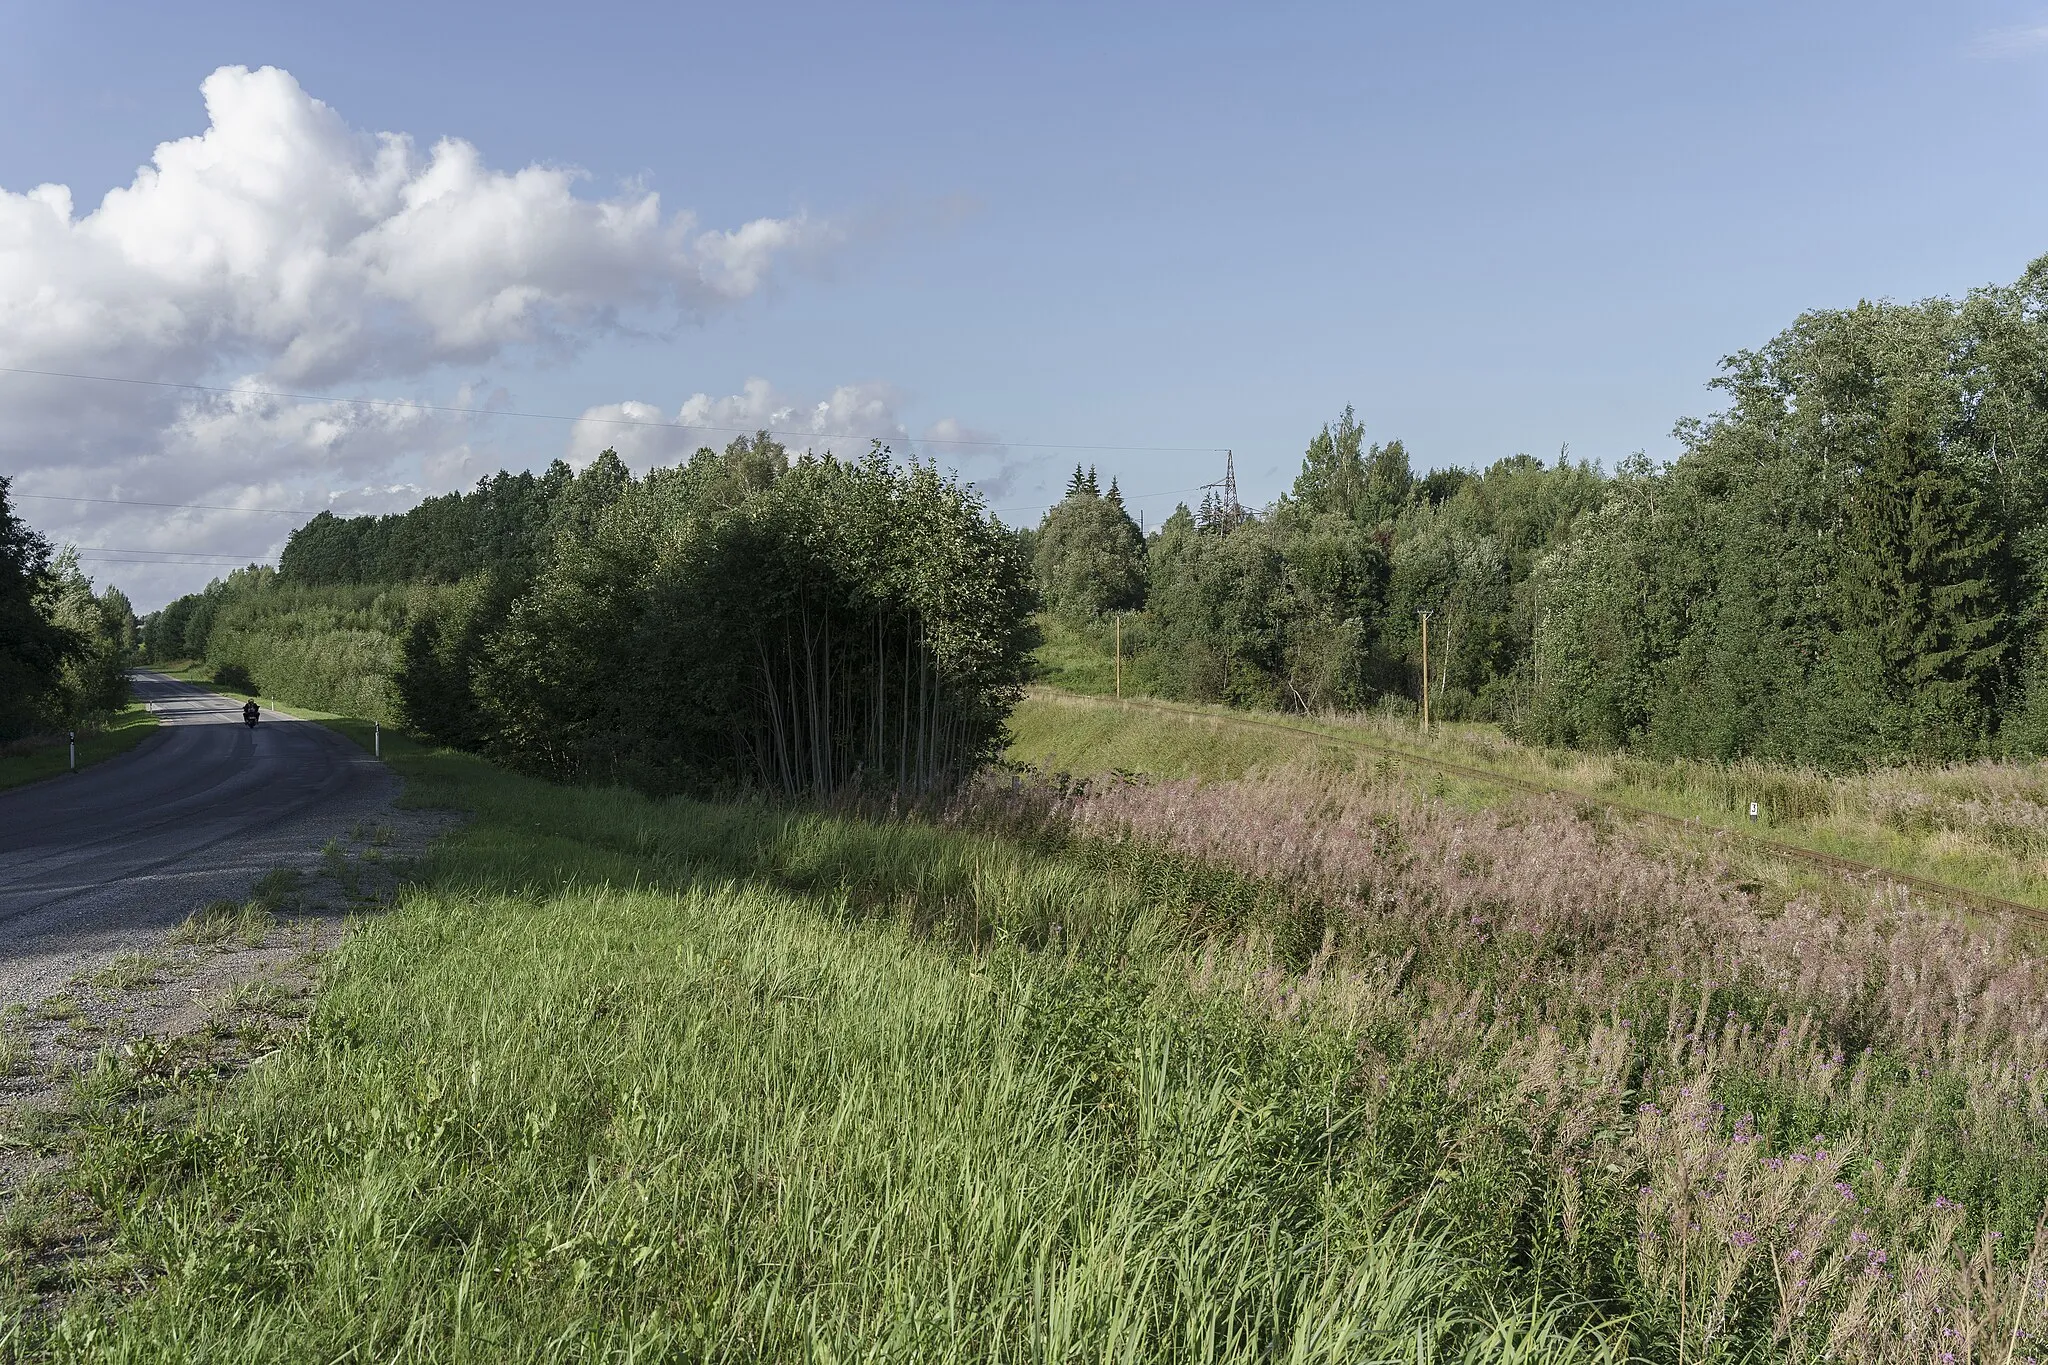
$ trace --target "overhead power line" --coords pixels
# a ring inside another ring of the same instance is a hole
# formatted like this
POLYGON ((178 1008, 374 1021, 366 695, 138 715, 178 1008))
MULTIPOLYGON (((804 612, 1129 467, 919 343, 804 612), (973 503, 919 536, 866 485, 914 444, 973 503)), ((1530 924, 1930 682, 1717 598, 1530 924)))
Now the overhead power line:
POLYGON ((268 557, 249 557, 219 562, 182 559, 121 558, 80 555, 78 563, 109 567, 138 566, 157 566, 180 567, 216 570, 241 567, 245 565, 268 565, 273 561, 268 557))
MULTIPOLYGON (((746 434, 762 429, 759 425, 727 426, 438 405, 411 400, 355 398, 265 390, 0 366, 0 373, 208 393, 405 410, 475 417, 502 417, 568 423, 584 422, 619 427, 746 434)), ((972 438, 906 437, 901 438, 930 445, 1106 452, 1219 453, 1223 448, 1127 445, 1051 443, 972 438)), ((870 440, 873 433, 825 432, 768 428, 771 435, 817 440, 870 440)))
MULTIPOLYGON (((1178 496, 1199 491, 1212 485, 1207 484, 1188 488, 1145 493, 1127 493, 1119 490, 1119 495, 1123 500, 1131 502, 1178 496)), ((1003 508, 991 508, 986 510, 997 514, 1008 512, 1036 510, 1041 504, 1029 504, 1003 508)))
POLYGON ((328 509, 320 508, 277 508, 235 507, 220 505, 191 504, 40 494, 10 490, 9 496, 63 502, 77 502, 105 505, 132 506, 186 510, 207 510, 279 515, 305 515, 328 509))
POLYGON ((243 560, 249 557, 211 552, 185 552, 167 549, 83 546, 74 545, 70 547, 82 554, 120 554, 169 555, 200 559, 243 560))

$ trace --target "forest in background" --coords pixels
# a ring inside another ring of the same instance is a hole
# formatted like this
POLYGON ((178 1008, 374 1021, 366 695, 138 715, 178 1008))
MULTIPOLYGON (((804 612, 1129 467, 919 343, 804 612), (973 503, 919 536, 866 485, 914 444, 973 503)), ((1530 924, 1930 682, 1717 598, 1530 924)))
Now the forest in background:
POLYGON ((1416 472, 1402 441, 1371 442, 1351 408, 1313 435, 1289 492, 1261 510, 1210 497, 1141 532, 1113 479, 1081 467, 1038 527, 1008 531, 930 470, 789 455, 764 432, 638 480, 609 452, 586 469, 501 474, 398 515, 316 519, 293 534, 278 570, 247 570, 171 605, 146 627, 153 657, 200 656, 249 668, 254 679, 560 776, 630 772, 655 785, 745 780, 795 792, 935 762, 921 783, 995 751, 1007 698, 1025 677, 1033 608, 1055 648, 1107 655, 1120 638, 1125 688, 1166 697, 1293 710, 1412 708, 1420 698, 1425 612, 1431 709, 1438 718, 1493 721, 1530 743, 1726 761, 1745 758, 1835 767, 2048 751, 2048 257, 2015 282, 1950 299, 1810 312, 1760 348, 1727 358, 1716 381, 1725 410, 1678 426, 1683 451, 1667 466, 1510 457, 1482 469, 1416 472))
POLYGON ((1430 613, 1430 685, 1437 716, 1492 720, 1530 742, 1725 760, 1744 757, 1832 766, 2045 751, 2048 732, 2048 257, 2016 283, 1950 299, 1811 312, 1761 348, 1729 357, 1716 384, 1729 406, 1710 419, 1680 423, 1681 455, 1663 469, 1635 456, 1610 477, 1589 464, 1515 457, 1476 472, 1442 470, 1416 478, 1400 441, 1369 445, 1350 409, 1314 437, 1290 493, 1256 513, 1211 498, 1142 536, 1116 491, 1082 469, 1032 537, 1036 580, 1058 627, 1108 651, 1112 618, 1121 616, 1129 686, 1176 698, 1311 710, 1407 704, 1420 696, 1422 612, 1430 613))
POLYGON ((1311 440, 1292 491, 1261 512, 1227 505, 1213 495, 1196 511, 1182 505, 1148 537, 1141 537, 1113 482, 1105 492, 1095 471, 1077 469, 1065 496, 1030 537, 1042 600, 1059 627, 1100 638, 1121 613, 1128 687, 1174 698, 1312 711, 1406 704, 1420 697, 1421 611, 1431 612, 1432 705, 1447 718, 1504 719, 1516 708, 1512 693, 1532 646, 1534 569, 1605 496, 1608 481, 1594 465, 1513 456, 1478 472, 1444 469, 1417 477, 1401 441, 1366 446, 1361 425, 1349 408, 1311 440))
POLYGON ((797 457, 762 433, 636 479, 609 450, 578 474, 559 463, 543 474, 503 474, 400 515, 343 519, 324 514, 293 534, 278 569, 248 568, 176 602, 145 624, 150 658, 202 657, 267 692, 404 725, 415 733, 553 779, 623 781, 654 791, 757 788, 787 795, 829 793, 853 784, 919 791, 949 785, 996 756, 1033 644, 1029 568, 1015 537, 990 520, 969 493, 925 464, 898 464, 879 446, 861 461, 797 457))

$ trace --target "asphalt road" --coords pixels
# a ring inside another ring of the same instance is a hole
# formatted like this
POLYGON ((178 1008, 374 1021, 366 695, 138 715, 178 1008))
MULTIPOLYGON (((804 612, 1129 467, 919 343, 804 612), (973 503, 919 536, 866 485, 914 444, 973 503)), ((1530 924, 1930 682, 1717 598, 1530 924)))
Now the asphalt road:
POLYGON ((241 899, 262 874, 281 865, 311 870, 326 839, 345 837, 355 823, 388 817, 400 784, 389 770, 342 736, 318 724, 265 713, 253 731, 242 723, 238 702, 151 672, 134 675, 134 692, 160 715, 160 729, 131 752, 85 770, 0 793, 0 1005, 37 1002, 122 952, 147 950, 196 907, 217 898, 241 899))

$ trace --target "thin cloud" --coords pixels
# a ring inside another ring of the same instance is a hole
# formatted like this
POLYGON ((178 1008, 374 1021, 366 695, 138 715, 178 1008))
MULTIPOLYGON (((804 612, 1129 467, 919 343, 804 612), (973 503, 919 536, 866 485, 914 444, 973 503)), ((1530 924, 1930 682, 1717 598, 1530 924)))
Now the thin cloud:
POLYGON ((2048 50, 2048 23, 2032 23, 2005 27, 1989 31, 1979 36, 1971 47, 1978 57, 1993 59, 2021 57, 2048 50))

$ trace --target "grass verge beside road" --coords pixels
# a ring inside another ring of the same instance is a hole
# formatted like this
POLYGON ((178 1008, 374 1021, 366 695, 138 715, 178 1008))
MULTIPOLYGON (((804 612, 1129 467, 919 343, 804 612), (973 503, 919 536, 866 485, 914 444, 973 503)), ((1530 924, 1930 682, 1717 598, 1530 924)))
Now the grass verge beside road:
MULTIPOLYGON (((132 701, 101 727, 80 733, 77 744, 77 764, 80 769, 125 753, 146 739, 157 728, 157 718, 143 703, 132 701)), ((70 771, 70 747, 63 738, 31 740, 12 747, 12 752, 0 753, 0 790, 60 775, 70 771)))
MULTIPOLYGON (((2043 965, 1901 905, 1783 906, 1638 848, 1553 802, 1463 808, 1389 764, 1325 764, 1318 749, 1266 776, 1200 786, 1107 784, 1079 798, 989 783, 937 824, 546 786, 462 755, 391 747, 411 802, 476 813, 430 855, 397 905, 343 945, 306 1029, 228 1087, 114 1055, 80 1084, 72 1179, 110 1235, 99 1292, 51 1323, 15 1297, 14 1354, 90 1361, 143 1359, 1212 1361, 1718 1359, 1926 1359, 1948 1322, 1983 1337, 2042 1325, 2032 1290, 2048 1171, 2043 965), (1773 1256, 1797 1254, 1809 1277, 1773 1279, 1773 1256)), ((1177 723, 1186 759, 1213 759, 1208 726, 1177 723)))
MULTIPOLYGON (((1602 1358, 1605 1339, 1564 1325, 1572 1300, 1505 1264, 1474 1230, 1420 1218, 1350 1134, 1352 1051, 1334 1031, 1283 1025, 1231 994, 1198 988, 1131 879, 993 834, 544 786, 460 755, 393 754, 413 800, 472 808, 477 819, 442 845, 398 908, 349 940, 304 1037, 169 1127, 114 1108, 78 1155, 83 1187, 115 1224, 114 1247, 150 1286, 133 1299, 77 1305, 47 1343, 72 1358, 504 1360, 640 1359, 1267 1360, 1602 1358)), ((143 1076, 129 1089, 146 1108, 163 1083, 143 1076)))

